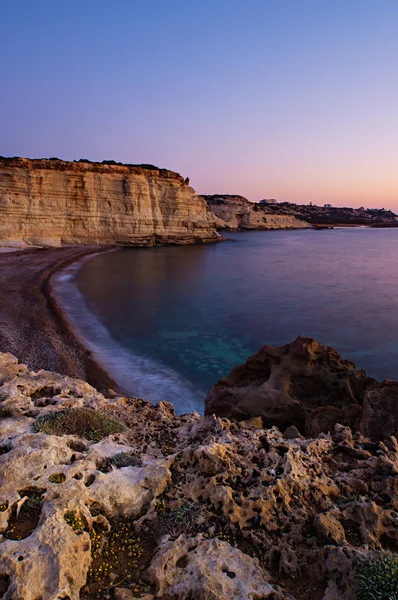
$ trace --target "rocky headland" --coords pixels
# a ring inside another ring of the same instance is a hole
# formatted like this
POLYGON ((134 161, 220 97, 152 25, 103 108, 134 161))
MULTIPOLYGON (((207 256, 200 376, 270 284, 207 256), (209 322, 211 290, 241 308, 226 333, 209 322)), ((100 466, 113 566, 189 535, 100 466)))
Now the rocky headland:
POLYGON ((356 226, 381 227, 398 227, 398 217, 393 211, 382 208, 357 208, 309 205, 300 205, 284 202, 285 203, 267 204, 264 205, 269 213, 283 215, 291 215, 304 220, 316 227, 329 226, 356 226))
POLYGON ((237 230, 261 230, 284 229, 296 229, 311 228, 310 224, 302 219, 292 214, 280 214, 268 211, 265 206, 259 203, 254 203, 241 196, 227 195, 209 195, 201 197, 206 201, 209 215, 209 220, 213 219, 214 225, 219 231, 226 230, 234 231, 237 230))
POLYGON ((140 399, 124 397, 110 390, 102 394, 83 381, 52 372, 30 370, 10 354, 0 354, 0 597, 4 600, 89 600, 94 599, 141 600, 388 600, 397 598, 398 500, 397 386, 391 382, 377 384, 331 349, 303 337, 282 348, 266 347, 211 389, 204 418, 195 413, 176 417, 171 404, 152 405, 140 399), (319 407, 329 416, 323 420, 319 407))
POLYGON ((285 202, 279 203, 269 203, 262 201, 258 203, 252 202, 241 196, 223 194, 225 195, 208 195, 202 196, 206 201, 210 220, 214 215, 214 225, 219 230, 260 230, 275 229, 330 228, 337 226, 398 227, 398 216, 390 210, 324 206, 306 205, 299 205, 285 202))
POLYGON ((148 246, 167 243, 181 244, 211 242, 221 238, 208 218, 205 201, 197 196, 187 180, 174 172, 149 165, 125 165, 109 161, 98 163, 83 160, 75 162, 53 159, 0 158, 0 246, 54 246, 84 244, 148 246))

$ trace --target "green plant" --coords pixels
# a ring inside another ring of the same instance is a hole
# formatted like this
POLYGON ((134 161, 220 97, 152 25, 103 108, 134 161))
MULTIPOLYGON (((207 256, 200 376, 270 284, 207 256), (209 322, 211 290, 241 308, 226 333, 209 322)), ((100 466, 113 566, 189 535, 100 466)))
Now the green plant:
POLYGON ((50 475, 48 479, 50 483, 54 483, 59 484, 64 482, 66 478, 65 474, 63 473, 58 473, 50 475))
POLYGON ((105 414, 89 408, 72 408, 48 414, 38 417, 33 425, 34 432, 41 432, 52 435, 77 435, 85 438, 91 441, 97 442, 110 434, 123 432, 125 428, 121 423, 109 417, 105 414))
POLYGON ((88 582, 91 594, 89 597, 100 598, 105 598, 107 592, 123 583, 123 588, 135 584, 141 585, 140 578, 142 567, 142 561, 143 549, 141 539, 135 534, 133 522, 123 517, 118 517, 109 521, 111 526, 110 531, 105 531, 94 524, 90 532, 92 562, 88 572, 88 582))
POLYGON ((86 525, 85 521, 81 515, 78 510, 77 510, 73 512, 71 511, 69 512, 64 515, 64 518, 67 524, 76 532, 81 532, 85 530, 86 529, 86 525))
POLYGON ((110 458, 105 459, 102 464, 99 468, 100 471, 106 473, 110 471, 115 468, 117 469, 129 466, 136 466, 140 463, 138 458, 132 455, 125 452, 121 452, 110 458))
POLYGON ((389 552, 383 551, 378 551, 369 555, 359 563, 356 572, 356 592, 357 600, 398 600, 398 557, 389 552))

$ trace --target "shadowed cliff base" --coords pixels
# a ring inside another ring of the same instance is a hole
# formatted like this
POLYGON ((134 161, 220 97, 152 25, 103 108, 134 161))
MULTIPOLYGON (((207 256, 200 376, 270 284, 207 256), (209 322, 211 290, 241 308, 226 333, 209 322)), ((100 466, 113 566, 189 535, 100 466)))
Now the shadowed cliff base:
POLYGON ((57 372, 86 380, 99 389, 115 387, 114 383, 108 376, 92 359, 90 354, 71 332, 50 292, 49 282, 52 275, 69 264, 101 251, 110 251, 110 247, 87 246, 79 247, 36 249, 0 254, 0 305, 1 309, 0 324, 0 351, 14 353, 33 370, 44 369, 57 372))

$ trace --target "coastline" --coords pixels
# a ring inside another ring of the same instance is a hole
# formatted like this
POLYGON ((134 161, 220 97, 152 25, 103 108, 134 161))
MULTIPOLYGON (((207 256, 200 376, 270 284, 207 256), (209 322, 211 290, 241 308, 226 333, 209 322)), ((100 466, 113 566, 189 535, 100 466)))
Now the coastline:
POLYGON ((91 353, 71 328, 52 290, 52 278, 72 264, 100 253, 114 251, 114 246, 70 246, 62 248, 38 248, 12 252, 0 253, 0 303, 2 307, 0 317, 0 352, 9 352, 15 355, 21 363, 26 363, 30 369, 54 371, 66 375, 84 380, 100 390, 111 388, 121 392, 116 384, 106 372, 93 358, 91 353))

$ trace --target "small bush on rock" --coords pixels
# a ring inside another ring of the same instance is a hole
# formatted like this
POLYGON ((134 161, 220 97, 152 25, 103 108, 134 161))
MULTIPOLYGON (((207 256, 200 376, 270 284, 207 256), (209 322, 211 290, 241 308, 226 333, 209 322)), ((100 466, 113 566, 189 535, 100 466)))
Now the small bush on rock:
POLYGON ((359 565, 356 572, 357 587, 356 592, 357 600, 398 600, 398 557, 388 552, 384 552, 378 551, 362 561, 359 565))
POLYGON ((140 464, 140 460, 136 457, 132 455, 125 452, 120 452, 113 457, 105 459, 99 467, 99 471, 106 473, 113 469, 117 469, 130 466, 136 466, 140 464))
POLYGON ((42 432, 52 435, 75 435, 83 437, 91 441, 97 442, 110 434, 123 432, 125 428, 121 423, 109 417, 105 414, 95 410, 87 408, 72 408, 41 416, 37 418, 33 426, 34 432, 42 432))

